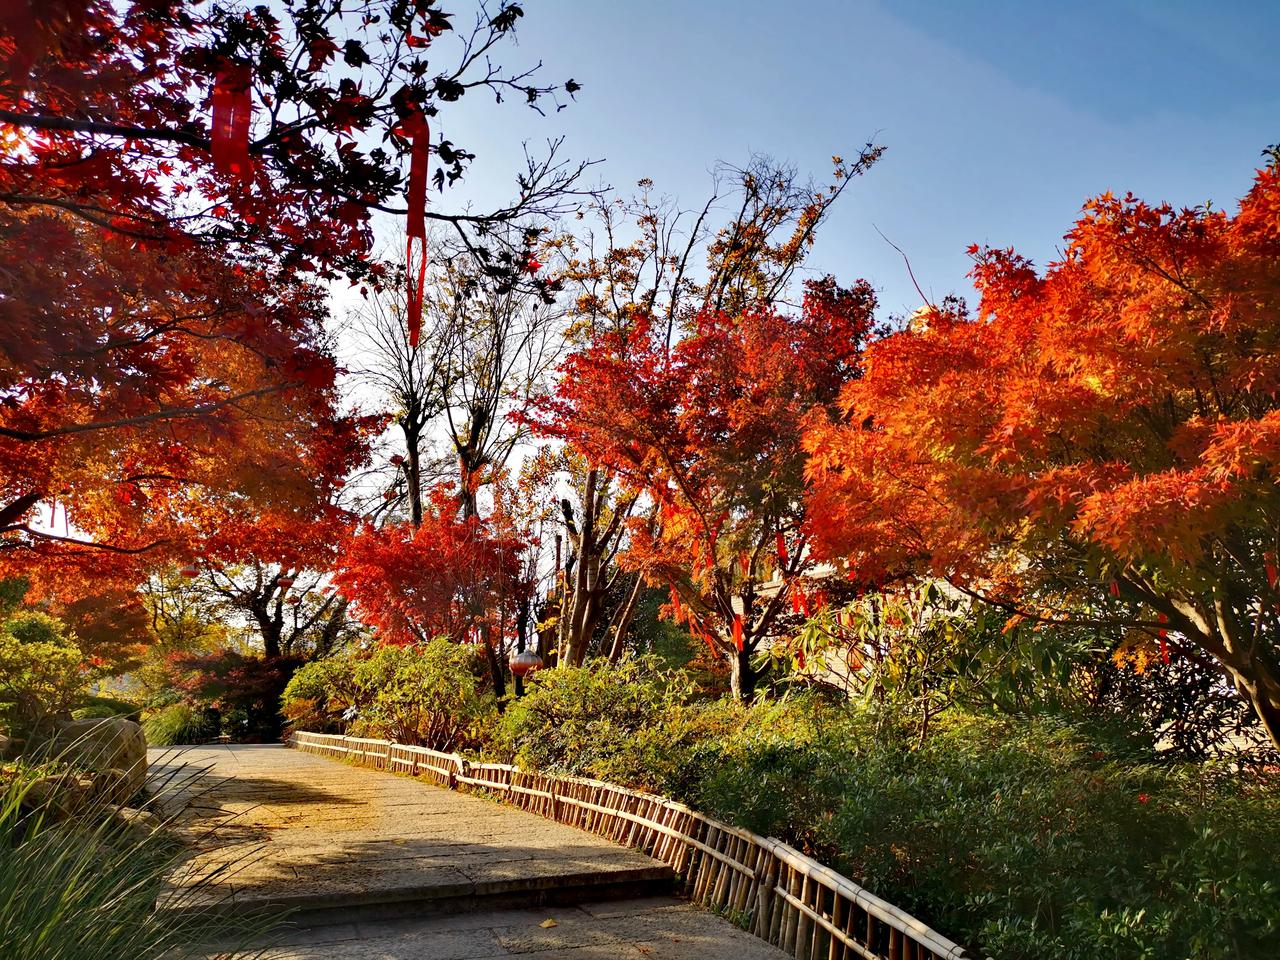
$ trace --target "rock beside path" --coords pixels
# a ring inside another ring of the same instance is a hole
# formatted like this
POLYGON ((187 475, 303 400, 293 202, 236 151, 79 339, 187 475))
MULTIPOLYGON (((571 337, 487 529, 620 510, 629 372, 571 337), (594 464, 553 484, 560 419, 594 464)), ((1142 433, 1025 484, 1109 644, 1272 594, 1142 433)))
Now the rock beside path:
POLYGON ((106 781, 110 802, 124 803, 138 793, 145 784, 147 772, 147 746, 141 726, 133 721, 119 717, 71 721, 61 724, 48 746, 52 754, 73 767, 93 771, 106 781))

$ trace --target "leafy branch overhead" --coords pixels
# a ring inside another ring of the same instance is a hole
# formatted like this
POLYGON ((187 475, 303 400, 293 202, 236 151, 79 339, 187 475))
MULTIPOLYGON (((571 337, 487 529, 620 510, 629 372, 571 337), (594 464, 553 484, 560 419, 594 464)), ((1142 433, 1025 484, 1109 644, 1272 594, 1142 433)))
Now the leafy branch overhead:
MULTIPOLYGON (((467 94, 485 89, 499 100, 510 94, 537 111, 564 106, 581 85, 541 82, 538 67, 507 69, 495 60, 524 12, 517 4, 480 5, 469 24, 433 4, 394 0, 297 0, 281 7, 224 4, 194 5, 173 0, 116 4, 98 0, 53 0, 12 21, 9 66, 0 77, 0 129, 24 149, 7 152, 0 166, 0 200, 11 206, 64 210, 141 242, 212 245, 271 255, 288 272, 378 282, 388 269, 373 258, 373 215, 403 215, 408 144, 401 125, 417 110, 447 125, 450 108, 467 94), (210 104, 216 79, 228 63, 250 67, 249 177, 229 176, 214 164, 210 104)), ((554 139, 543 157, 530 156, 510 202, 485 213, 429 205, 426 216, 450 227, 473 251, 490 250, 497 224, 564 214, 588 193, 580 182, 588 164, 565 162, 554 139)), ((445 136, 436 143, 435 188, 441 195, 461 180, 475 155, 445 136)))

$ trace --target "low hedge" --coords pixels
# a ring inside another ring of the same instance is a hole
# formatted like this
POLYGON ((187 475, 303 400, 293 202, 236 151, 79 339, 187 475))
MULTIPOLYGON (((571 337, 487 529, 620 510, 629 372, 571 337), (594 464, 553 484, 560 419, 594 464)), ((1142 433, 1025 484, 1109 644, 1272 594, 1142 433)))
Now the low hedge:
POLYGON ((939 718, 930 737, 920 744, 911 725, 871 707, 829 701, 811 694, 741 706, 723 701, 696 702, 678 674, 663 674, 644 661, 545 672, 504 714, 486 748, 489 756, 547 770, 598 777, 673 796, 724 820, 792 843, 982 954, 1013 960, 1090 960, 1099 956, 1166 960, 1280 957, 1280 783, 1220 766, 1164 762, 1149 746, 1109 730, 1059 718, 1017 719, 952 711, 939 718))

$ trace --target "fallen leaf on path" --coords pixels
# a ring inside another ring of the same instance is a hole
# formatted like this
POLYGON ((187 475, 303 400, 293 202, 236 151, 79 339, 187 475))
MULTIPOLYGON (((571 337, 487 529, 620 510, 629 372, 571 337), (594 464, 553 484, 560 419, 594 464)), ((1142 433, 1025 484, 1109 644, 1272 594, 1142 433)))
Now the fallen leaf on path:
POLYGON ((558 922, 556 920, 548 918, 540 923, 539 926, 544 929, 552 928, 558 926, 558 922))

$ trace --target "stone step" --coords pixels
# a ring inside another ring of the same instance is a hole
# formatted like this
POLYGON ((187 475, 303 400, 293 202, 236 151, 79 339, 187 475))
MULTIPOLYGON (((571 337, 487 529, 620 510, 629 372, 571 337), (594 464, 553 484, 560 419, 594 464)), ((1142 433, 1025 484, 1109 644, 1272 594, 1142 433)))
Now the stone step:
POLYGON ((287 917, 291 924, 304 928, 359 922, 448 917, 474 912, 611 902, 670 895, 675 892, 675 875, 667 868, 658 866, 585 873, 514 877, 509 879, 475 882, 410 884, 383 889, 372 886, 350 891, 304 889, 294 894, 276 892, 266 895, 238 896, 222 889, 215 896, 173 906, 161 904, 160 908, 179 913, 197 908, 247 920, 287 917))
POLYGON ((786 955, 718 917, 669 896, 640 899, 498 910, 479 910, 456 916, 362 921, 308 928, 287 925, 270 938, 272 960, 507 960, 514 957, 523 960, 782 960, 786 955))

